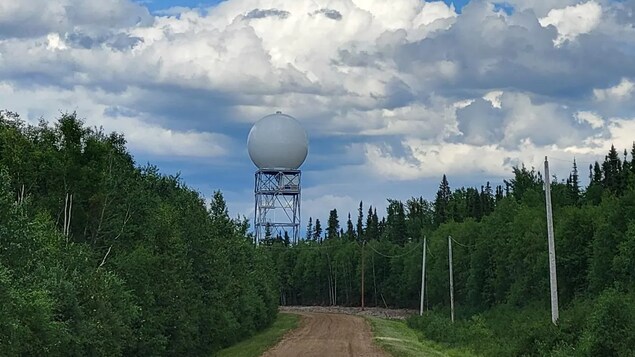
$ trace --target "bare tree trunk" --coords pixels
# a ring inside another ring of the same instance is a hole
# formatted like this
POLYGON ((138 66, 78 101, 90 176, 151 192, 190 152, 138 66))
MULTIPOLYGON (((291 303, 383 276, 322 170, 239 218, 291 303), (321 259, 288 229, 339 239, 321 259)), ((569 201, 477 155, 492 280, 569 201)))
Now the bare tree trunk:
POLYGON ((337 268, 336 271, 334 273, 334 305, 337 305, 337 272, 336 274, 337 268))
POLYGON ((106 260, 110 253, 112 248, 112 246, 111 245, 108 249, 108 250, 102 260, 100 264, 97 269, 101 268, 106 262, 106 260))
MULTIPOLYGON (((131 217, 130 212, 130 207, 128 206, 121 229, 117 236, 113 239, 113 243, 114 242, 124 233, 125 227, 127 223, 131 217)), ((101 268, 106 262, 106 260, 110 253, 113 246, 114 245, 111 245, 106 253, 97 269, 101 268)))

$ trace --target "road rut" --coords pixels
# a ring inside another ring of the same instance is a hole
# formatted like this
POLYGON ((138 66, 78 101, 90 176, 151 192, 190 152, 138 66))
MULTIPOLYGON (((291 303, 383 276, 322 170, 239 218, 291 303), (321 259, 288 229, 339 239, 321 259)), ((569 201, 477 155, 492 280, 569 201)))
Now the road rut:
POLYGON ((312 313, 299 313, 302 319, 300 327, 290 333, 276 346, 262 355, 262 357, 340 357, 389 357, 382 350, 373 343, 371 330, 369 325, 362 317, 342 314, 312 313))

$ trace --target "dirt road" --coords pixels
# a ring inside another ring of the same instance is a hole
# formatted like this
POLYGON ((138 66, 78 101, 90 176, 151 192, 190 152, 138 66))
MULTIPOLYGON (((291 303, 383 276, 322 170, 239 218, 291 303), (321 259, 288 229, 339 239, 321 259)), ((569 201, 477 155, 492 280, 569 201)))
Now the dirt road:
POLYGON ((300 327, 286 336, 277 346, 265 353, 262 357, 359 357, 389 357, 374 345, 370 328, 368 324, 362 317, 342 314, 312 313, 300 313, 302 320, 300 327))

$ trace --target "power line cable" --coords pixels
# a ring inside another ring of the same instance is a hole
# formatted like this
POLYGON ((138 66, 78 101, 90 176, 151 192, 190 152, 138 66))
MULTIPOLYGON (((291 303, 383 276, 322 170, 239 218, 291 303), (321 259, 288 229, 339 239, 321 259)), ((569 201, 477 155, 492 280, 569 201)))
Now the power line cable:
POLYGON ((458 242, 454 237, 451 237, 451 240, 455 243, 461 246, 468 248, 473 248, 478 246, 478 244, 469 245, 458 242))
POLYGON ((396 255, 387 255, 378 251, 371 245, 368 246, 372 249, 370 250, 372 250, 379 255, 389 258, 397 258, 405 256, 409 254, 415 250, 415 249, 419 248, 419 244, 417 244, 411 249, 409 251, 402 254, 396 255))

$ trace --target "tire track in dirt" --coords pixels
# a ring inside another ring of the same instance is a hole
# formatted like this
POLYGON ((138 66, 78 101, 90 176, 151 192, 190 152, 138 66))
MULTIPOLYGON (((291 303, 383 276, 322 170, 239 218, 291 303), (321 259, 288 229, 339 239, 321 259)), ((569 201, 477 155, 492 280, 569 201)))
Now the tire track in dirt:
POLYGON ((342 314, 314 313, 298 313, 302 319, 300 327, 290 333, 276 346, 262 355, 262 357, 342 357, 389 357, 379 347, 374 344, 370 327, 362 317, 342 314))

